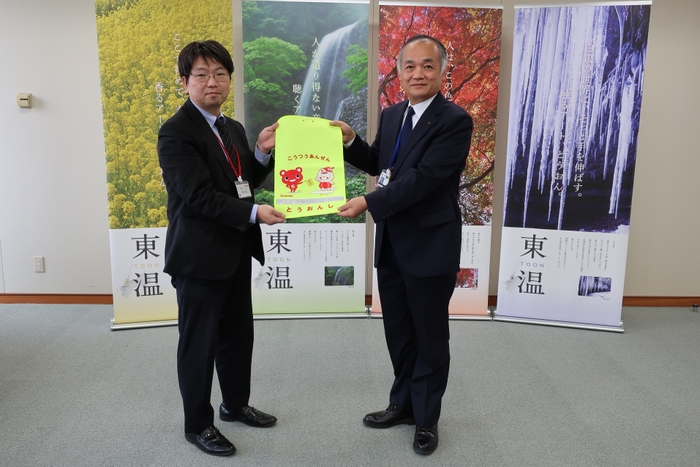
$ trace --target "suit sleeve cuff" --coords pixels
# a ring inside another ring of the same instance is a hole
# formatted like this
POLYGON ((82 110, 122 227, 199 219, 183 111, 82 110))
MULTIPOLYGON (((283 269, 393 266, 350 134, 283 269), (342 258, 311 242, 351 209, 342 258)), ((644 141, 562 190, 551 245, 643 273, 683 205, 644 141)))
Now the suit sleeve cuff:
POLYGON ((269 165, 272 155, 272 150, 271 152, 267 154, 258 149, 257 145, 256 143, 254 153, 256 160, 266 167, 269 165))
POLYGON ((249 219, 249 223, 254 224, 256 223, 257 217, 258 206, 257 204, 253 204, 253 205, 250 218, 249 219))

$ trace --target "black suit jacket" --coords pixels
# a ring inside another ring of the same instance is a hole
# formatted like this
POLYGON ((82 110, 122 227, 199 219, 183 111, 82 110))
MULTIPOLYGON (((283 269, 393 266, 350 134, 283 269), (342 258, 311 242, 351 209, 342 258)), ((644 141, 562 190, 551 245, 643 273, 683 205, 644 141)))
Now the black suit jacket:
MULTIPOLYGON (((217 280, 229 277, 234 273, 241 261, 250 261, 251 254, 262 264, 264 260, 260 225, 249 223, 254 198, 239 199, 234 183, 236 178, 225 156, 217 137, 199 110, 188 100, 161 128, 158 137, 158 155, 168 196, 167 208, 169 223, 166 240, 164 271, 171 275, 182 275, 200 279, 217 280)), ((243 126, 237 121, 227 118, 227 126, 241 159, 243 178, 248 181, 252 189, 260 185, 273 167, 273 160, 266 168, 258 162, 248 145, 243 126)))
MULTIPOLYGON (((461 241, 461 213, 458 203, 459 177, 465 166, 469 151, 473 126, 472 119, 464 109, 448 101, 439 92, 414 127, 407 142, 398 155, 389 184, 366 195, 368 210, 376 223, 375 266, 380 265, 383 240, 388 236, 401 269, 412 277, 428 277, 456 272, 459 268, 461 241)), ((381 114, 376 138, 371 146, 358 137, 345 152, 345 160, 371 175, 376 175, 389 166, 408 100, 386 108, 381 114)))

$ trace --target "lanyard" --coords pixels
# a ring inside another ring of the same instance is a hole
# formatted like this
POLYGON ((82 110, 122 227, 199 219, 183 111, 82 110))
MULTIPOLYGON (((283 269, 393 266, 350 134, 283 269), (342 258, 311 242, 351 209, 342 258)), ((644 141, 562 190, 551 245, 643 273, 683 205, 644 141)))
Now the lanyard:
POLYGON ((238 170, 234 165, 232 160, 228 152, 222 142, 218 137, 217 139, 226 157, 229 164, 233 171, 235 176, 240 180, 242 179, 242 173, 240 156, 234 144, 233 147, 237 161, 238 170))

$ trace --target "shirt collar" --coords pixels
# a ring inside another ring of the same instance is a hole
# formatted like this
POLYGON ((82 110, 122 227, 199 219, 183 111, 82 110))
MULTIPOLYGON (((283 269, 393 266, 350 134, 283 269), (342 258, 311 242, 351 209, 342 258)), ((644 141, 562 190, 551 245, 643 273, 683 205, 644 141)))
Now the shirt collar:
POLYGON ((435 98, 437 94, 432 97, 413 106, 415 114, 415 121, 417 122, 425 111, 435 98))
POLYGON ((190 102, 198 109, 205 119, 209 125, 210 127, 214 127, 214 125, 217 119, 223 115, 221 112, 219 116, 216 116, 201 108, 190 99, 190 102))

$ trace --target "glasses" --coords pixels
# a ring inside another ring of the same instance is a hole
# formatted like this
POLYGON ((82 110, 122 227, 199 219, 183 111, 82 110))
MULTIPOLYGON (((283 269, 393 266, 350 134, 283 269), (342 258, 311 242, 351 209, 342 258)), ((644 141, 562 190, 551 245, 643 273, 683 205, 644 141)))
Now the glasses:
POLYGON ((225 82, 230 80, 230 75, 226 72, 218 72, 214 73, 200 73, 190 74, 196 82, 203 83, 207 83, 212 75, 214 77, 215 81, 220 82, 225 82))

